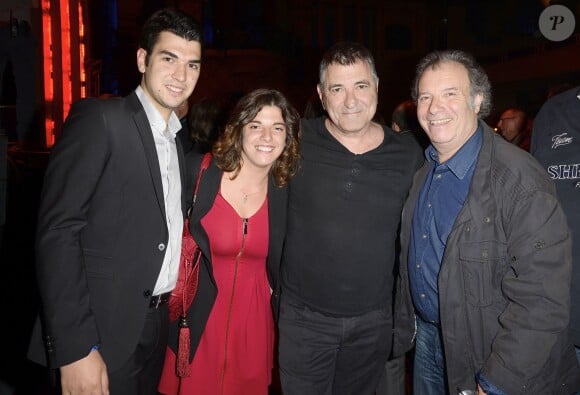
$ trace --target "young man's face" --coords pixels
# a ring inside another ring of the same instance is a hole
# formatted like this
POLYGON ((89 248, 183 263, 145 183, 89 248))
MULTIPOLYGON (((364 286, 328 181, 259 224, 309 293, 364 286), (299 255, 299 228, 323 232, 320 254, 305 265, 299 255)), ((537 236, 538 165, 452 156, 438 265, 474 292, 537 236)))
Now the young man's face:
POLYGON ((139 71, 143 74, 141 83, 141 87, 163 117, 167 120, 173 110, 177 109, 192 93, 200 76, 201 48, 200 42, 194 41, 189 41, 170 32, 162 32, 148 57, 148 64, 146 64, 147 51, 141 48, 137 52, 137 63, 139 71))
POLYGON ((340 133, 345 134, 361 132, 368 128, 376 112, 378 100, 378 87, 377 82, 373 76, 369 66, 366 62, 361 60, 353 64, 345 66, 338 64, 332 64, 327 67, 324 87, 318 86, 318 93, 322 102, 333 125, 340 133))

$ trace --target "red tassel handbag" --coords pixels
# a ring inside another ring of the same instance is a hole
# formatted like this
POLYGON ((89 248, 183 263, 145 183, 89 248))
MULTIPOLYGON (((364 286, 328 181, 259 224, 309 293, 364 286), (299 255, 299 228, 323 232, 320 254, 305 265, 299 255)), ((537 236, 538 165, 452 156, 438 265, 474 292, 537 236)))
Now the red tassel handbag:
POLYGON ((178 344, 176 373, 178 377, 188 377, 190 374, 189 364, 190 342, 190 333, 187 318, 187 311, 193 300, 197 290, 199 271, 199 263, 202 254, 196 242, 189 231, 190 217, 191 210, 195 204, 199 186, 203 172, 207 169, 211 160, 211 153, 206 153, 203 158, 197 178, 193 194, 192 205, 190 210, 184 221, 182 236, 182 244, 177 283, 170 296, 169 303, 169 317, 171 322, 179 318, 179 340, 178 344))

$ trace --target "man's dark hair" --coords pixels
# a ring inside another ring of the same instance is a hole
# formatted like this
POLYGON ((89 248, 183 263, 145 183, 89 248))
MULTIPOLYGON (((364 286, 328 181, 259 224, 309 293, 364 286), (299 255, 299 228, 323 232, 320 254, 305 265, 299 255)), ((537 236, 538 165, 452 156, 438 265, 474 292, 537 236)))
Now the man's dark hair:
POLYGON ((146 50, 146 56, 145 63, 148 64, 149 58, 153 48, 159 39, 159 35, 163 32, 170 32, 189 41, 196 41, 202 44, 203 36, 201 25, 191 16, 181 11, 170 8, 166 8, 157 11, 148 18, 142 28, 139 43, 139 48, 146 50))
POLYGON ((324 54, 320 63, 319 70, 319 86, 323 89, 326 78, 326 72, 329 66, 333 64, 338 64, 344 66, 352 65, 359 61, 363 61, 368 64, 372 75, 376 83, 378 83, 378 75, 376 71, 375 62, 371 52, 366 47, 359 43, 345 41, 343 42, 339 42, 330 47, 324 54))

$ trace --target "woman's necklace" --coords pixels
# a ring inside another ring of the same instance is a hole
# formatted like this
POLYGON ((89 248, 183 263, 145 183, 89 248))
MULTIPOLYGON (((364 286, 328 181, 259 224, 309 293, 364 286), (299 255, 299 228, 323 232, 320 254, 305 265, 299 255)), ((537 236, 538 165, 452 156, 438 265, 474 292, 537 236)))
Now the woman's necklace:
POLYGON ((260 190, 250 193, 247 193, 243 191, 241 191, 243 196, 242 197, 242 201, 244 204, 247 203, 249 197, 256 194, 260 192, 260 190))

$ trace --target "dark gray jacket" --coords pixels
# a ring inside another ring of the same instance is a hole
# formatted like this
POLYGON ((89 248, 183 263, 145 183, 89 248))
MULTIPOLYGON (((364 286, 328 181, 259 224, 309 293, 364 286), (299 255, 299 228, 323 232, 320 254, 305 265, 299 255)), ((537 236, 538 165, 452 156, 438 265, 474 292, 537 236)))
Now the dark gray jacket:
MULTIPOLYGON (((476 375, 480 370, 488 380, 509 394, 568 394, 580 389, 580 373, 574 350, 568 335, 568 325, 570 306, 571 242, 565 216, 558 202, 553 184, 539 164, 528 153, 505 141, 485 124, 483 140, 467 199, 454 224, 448 239, 438 279, 440 314, 449 390, 451 394, 476 389, 476 375)), ((401 241, 402 247, 400 275, 396 299, 394 353, 400 354, 411 348, 415 332, 415 319, 408 281, 407 258, 413 210, 428 170, 427 164, 415 174, 414 183, 402 214, 401 241)))

